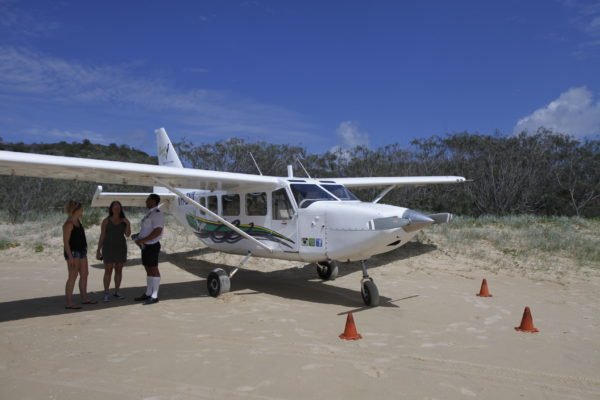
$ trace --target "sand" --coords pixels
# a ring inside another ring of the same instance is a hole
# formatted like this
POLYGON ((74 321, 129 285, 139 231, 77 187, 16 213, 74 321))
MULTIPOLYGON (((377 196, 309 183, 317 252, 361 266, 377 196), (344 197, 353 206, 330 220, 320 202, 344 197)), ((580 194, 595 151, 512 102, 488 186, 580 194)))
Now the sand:
MULTIPOLYGON (((321 283, 312 265, 254 258, 232 279, 232 292, 216 299, 206 295, 205 278, 214 267, 232 268, 242 257, 217 253, 201 247, 175 227, 165 239, 166 253, 161 255, 162 284, 159 304, 144 306, 131 300, 144 291, 145 277, 136 248, 130 247, 131 261, 124 271, 123 293, 127 298, 83 307, 81 311, 64 310, 65 264, 58 250, 47 248, 39 254, 24 246, 0 252, 0 399, 290 399, 325 398, 446 399, 476 398, 497 399, 599 399, 600 389, 600 277, 580 272, 565 279, 545 280, 503 270, 495 272, 485 261, 454 254, 433 244, 412 243, 392 253, 372 260, 370 272, 381 292, 381 307, 365 308, 359 293, 360 264, 342 264, 338 280, 321 283), (525 306, 530 306, 539 334, 516 333, 525 306), (348 312, 352 312, 361 341, 343 341, 337 336, 343 332, 348 312), (477 298, 482 278, 487 278, 492 298, 477 298)), ((92 260, 88 287, 95 299, 101 300, 103 267, 92 260)))

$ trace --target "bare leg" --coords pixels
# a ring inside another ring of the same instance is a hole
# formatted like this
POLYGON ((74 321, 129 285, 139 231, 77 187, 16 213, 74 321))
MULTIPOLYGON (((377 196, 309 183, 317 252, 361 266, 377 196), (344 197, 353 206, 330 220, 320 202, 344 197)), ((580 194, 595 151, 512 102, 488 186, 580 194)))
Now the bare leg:
POLYGON ((146 267, 147 275, 149 276, 156 277, 160 277, 160 274, 158 266, 154 266, 150 267, 146 267))
MULTIPOLYGON (((105 293, 108 293, 113 269, 113 264, 105 264, 105 269, 103 278, 104 290, 105 293)), ((116 281, 116 277, 115 275, 115 279, 116 281)))
POLYGON ((87 293, 87 287, 88 271, 88 267, 87 258, 83 258, 81 259, 77 259, 79 270, 80 279, 79 280, 79 288, 81 297, 83 302, 88 302, 87 293))
POLYGON ((68 278, 65 287, 65 291, 67 307, 76 306, 73 302, 73 292, 76 281, 79 273, 78 268, 76 264, 70 266, 67 261, 68 271, 68 278))
POLYGON ((116 263, 115 266, 115 275, 114 279, 115 287, 115 292, 119 293, 120 286, 122 279, 122 277, 123 263, 116 263))

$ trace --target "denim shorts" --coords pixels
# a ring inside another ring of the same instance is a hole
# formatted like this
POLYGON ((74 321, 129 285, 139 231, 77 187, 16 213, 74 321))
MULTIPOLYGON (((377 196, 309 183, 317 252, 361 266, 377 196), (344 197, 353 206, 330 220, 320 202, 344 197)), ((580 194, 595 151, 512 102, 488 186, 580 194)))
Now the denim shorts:
MULTIPOLYGON (((87 257, 87 249, 83 250, 77 250, 71 251, 71 254, 73 258, 75 258, 82 259, 87 257)), ((66 251, 64 253, 65 260, 68 260, 68 257, 66 251)))

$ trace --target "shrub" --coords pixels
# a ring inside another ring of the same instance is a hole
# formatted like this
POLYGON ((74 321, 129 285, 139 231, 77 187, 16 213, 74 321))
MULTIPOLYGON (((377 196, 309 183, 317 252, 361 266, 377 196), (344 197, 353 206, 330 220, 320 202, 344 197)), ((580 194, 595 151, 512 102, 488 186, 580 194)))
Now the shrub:
POLYGON ((1 239, 0 240, 0 251, 12 248, 17 247, 20 245, 19 243, 8 240, 8 239, 3 238, 1 239))

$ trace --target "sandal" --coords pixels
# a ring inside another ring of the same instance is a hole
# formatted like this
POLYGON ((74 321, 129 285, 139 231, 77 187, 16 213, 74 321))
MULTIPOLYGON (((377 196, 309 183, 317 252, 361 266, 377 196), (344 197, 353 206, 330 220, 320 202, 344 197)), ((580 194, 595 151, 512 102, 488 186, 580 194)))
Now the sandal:
POLYGON ((94 304, 98 304, 98 302, 94 300, 88 300, 81 303, 84 304, 90 304, 88 305, 94 304))
POLYGON ((80 309, 83 307, 76 305, 72 305, 74 306, 65 306, 65 309, 69 309, 74 310, 80 309))

